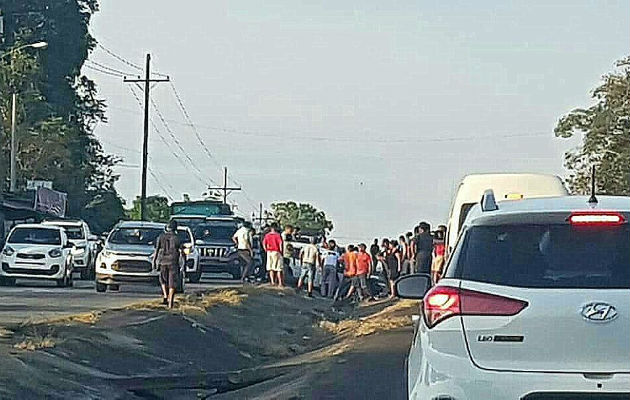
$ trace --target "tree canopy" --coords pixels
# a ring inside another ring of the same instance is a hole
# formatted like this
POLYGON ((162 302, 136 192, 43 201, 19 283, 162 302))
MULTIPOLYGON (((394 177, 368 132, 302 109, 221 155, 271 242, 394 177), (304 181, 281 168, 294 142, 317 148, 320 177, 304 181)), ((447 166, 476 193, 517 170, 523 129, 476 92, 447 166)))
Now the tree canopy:
POLYGON ((330 232, 333 228, 333 222, 327 218, 325 212, 318 209, 312 205, 307 203, 296 203, 291 201, 289 202, 272 203, 271 207, 274 217, 282 226, 291 225, 299 228, 303 231, 309 231, 321 233, 325 233, 330 232))
MULTIPOLYGON (((5 28, 0 53, 9 54, 0 61, 0 126, 4 132, 8 132, 11 124, 11 92, 18 94, 16 135, 18 140, 17 167, 18 188, 23 188, 28 179, 52 180, 54 189, 68 193, 68 215, 85 219, 89 224, 110 227, 123 215, 122 202, 113 186, 118 177, 112 169, 119 160, 114 156, 105 153, 93 132, 95 125, 105 121, 105 100, 98 98, 96 83, 81 74, 81 68, 97 41, 87 32, 91 17, 98 9, 98 0, 8 0, 3 2, 0 11, 4 19, 5 28), (46 40, 48 48, 44 50, 25 49, 13 51, 22 45, 46 40), (102 213, 94 213, 95 203, 104 209, 102 213)), ((9 143, 8 135, 2 133, 0 140, 0 184, 3 190, 7 188, 9 143)))
POLYGON ((630 56, 617 62, 615 71, 603 76, 603 83, 593 91, 594 105, 585 109, 581 108, 575 109, 560 119, 555 129, 556 136, 567 138, 579 133, 584 134, 582 144, 577 148, 565 153, 565 166, 571 171, 567 181, 572 192, 578 194, 586 194, 590 192, 590 170, 593 165, 597 168, 597 193, 616 195, 630 195, 630 56))

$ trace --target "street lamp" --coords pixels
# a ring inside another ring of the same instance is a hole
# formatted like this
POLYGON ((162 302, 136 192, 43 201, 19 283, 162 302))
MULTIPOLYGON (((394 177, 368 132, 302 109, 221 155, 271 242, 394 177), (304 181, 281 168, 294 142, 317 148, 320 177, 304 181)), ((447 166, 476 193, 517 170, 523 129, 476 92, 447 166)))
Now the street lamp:
MULTIPOLYGON (((11 123, 10 158, 10 192, 15 192, 16 188, 16 175, 17 167, 16 163, 17 143, 15 132, 16 126, 16 110, 17 94, 14 89, 12 92, 12 102, 11 123)), ((8 51, 1 55, 0 58, 11 55, 15 52, 26 48, 43 49, 47 48, 48 44, 46 41, 32 43, 19 46, 8 51)), ((13 59, 11 59, 11 67, 13 64, 13 59)))

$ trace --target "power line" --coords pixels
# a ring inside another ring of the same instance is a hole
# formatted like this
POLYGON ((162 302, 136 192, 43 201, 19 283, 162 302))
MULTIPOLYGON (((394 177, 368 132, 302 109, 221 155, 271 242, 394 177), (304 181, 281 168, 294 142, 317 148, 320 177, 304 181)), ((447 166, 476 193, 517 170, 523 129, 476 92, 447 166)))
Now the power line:
POLYGON ((94 64, 97 67, 110 71, 114 73, 120 74, 124 76, 128 76, 133 75, 133 73, 125 72, 109 66, 98 62, 93 60, 89 59, 85 61, 90 64, 94 64))
POLYGON ((118 78, 120 78, 124 77, 124 75, 119 73, 113 72, 103 69, 87 64, 84 64, 84 67, 91 70, 102 73, 103 74, 111 76, 118 78))
MULTIPOLYGON (((143 71, 142 67, 128 60, 102 45, 99 41, 96 45, 109 55, 126 65, 140 71, 143 71)), ((168 75, 157 72, 151 72, 152 75, 167 77, 168 75)))

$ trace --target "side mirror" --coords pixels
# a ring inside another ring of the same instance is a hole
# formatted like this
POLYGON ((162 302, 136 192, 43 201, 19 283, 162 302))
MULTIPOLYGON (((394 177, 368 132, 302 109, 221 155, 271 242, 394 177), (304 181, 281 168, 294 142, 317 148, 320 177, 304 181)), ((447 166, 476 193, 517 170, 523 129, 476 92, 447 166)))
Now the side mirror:
POLYGON ((429 274, 412 274, 410 275, 406 275, 398 279, 395 283, 396 292, 398 297, 408 299, 422 299, 431 286, 431 278, 429 274))
POLYGON ((88 235, 88 241, 97 241, 99 239, 98 236, 94 235, 88 235))

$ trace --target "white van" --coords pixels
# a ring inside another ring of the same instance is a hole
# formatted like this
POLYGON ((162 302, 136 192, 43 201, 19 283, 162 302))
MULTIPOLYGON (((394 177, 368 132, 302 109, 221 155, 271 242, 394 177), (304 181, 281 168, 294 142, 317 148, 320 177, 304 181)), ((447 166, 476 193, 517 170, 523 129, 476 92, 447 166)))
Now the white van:
POLYGON ((486 190, 491 188, 494 192, 497 200, 543 197, 564 196, 569 194, 560 177, 555 175, 527 173, 494 173, 490 174, 474 174, 465 176, 459 186, 451 207, 448 221, 446 243, 447 254, 450 254, 457 240, 462 225, 468 213, 473 206, 478 203, 486 190))

